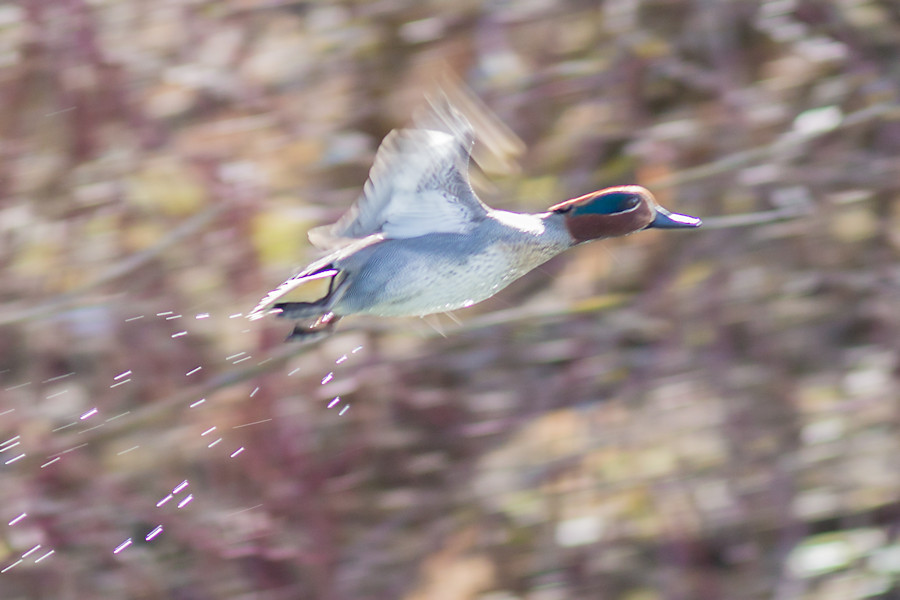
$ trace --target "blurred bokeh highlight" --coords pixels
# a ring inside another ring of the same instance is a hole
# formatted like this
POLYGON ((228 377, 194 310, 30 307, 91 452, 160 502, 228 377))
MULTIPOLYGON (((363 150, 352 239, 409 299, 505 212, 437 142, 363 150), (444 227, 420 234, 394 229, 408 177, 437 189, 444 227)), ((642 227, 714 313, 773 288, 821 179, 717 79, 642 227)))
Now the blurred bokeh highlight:
POLYGON ((900 105, 900 5, 891 0, 563 0, 294 2, 286 0, 25 0, 0 5, 0 595, 4 598, 427 600, 717 599, 844 600, 900 595, 900 105), (358 195, 380 139, 392 128, 406 126, 439 76, 457 75, 526 145, 518 163, 472 173, 478 191, 492 207, 532 212, 603 186, 644 184, 670 209, 705 218, 701 231, 647 233, 571 250, 481 305, 439 319, 355 320, 320 345, 283 345, 290 324, 242 317, 265 292, 315 256, 304 232, 341 214, 358 195))

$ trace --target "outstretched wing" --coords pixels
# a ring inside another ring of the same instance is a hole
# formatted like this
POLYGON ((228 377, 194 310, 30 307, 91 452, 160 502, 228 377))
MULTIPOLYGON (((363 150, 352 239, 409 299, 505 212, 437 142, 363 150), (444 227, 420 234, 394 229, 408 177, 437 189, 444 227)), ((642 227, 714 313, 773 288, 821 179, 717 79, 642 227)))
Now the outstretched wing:
POLYGON ((429 112, 417 122, 418 128, 392 131, 381 144, 362 194, 351 209, 332 225, 315 228, 309 232, 310 241, 319 248, 332 249, 353 240, 380 233, 386 238, 408 238, 436 232, 464 233, 486 217, 488 208, 477 197, 469 184, 468 163, 475 137, 472 127, 464 116, 451 106, 443 94, 439 100, 431 102, 429 112))

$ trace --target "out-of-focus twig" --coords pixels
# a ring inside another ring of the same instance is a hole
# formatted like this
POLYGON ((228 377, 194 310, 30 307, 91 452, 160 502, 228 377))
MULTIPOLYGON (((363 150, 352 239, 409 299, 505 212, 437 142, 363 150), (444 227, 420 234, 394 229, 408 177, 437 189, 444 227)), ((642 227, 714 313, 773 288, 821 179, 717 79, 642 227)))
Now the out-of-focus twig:
MULTIPOLYGON (((881 118, 900 118, 900 106, 895 103, 881 103, 847 114, 837 123, 832 126, 806 132, 791 131, 787 132, 774 142, 766 145, 737 152, 706 164, 682 170, 661 178, 647 182, 647 186, 655 190, 672 187, 710 177, 741 168, 779 153, 794 149, 812 140, 836 131, 869 122, 881 118)), ((810 214, 813 207, 807 204, 792 204, 771 210, 748 213, 703 218, 703 230, 711 230, 753 226, 793 219, 810 214)))
POLYGON ((728 215, 704 218, 702 227, 706 230, 745 227, 760 225, 793 219, 811 214, 813 210, 812 205, 792 205, 770 210, 732 215, 728 215))
POLYGON ((47 301, 28 308, 13 309, 0 314, 0 326, 16 323, 51 315, 56 311, 85 302, 84 296, 88 293, 136 271, 166 250, 206 227, 225 209, 225 204, 219 203, 193 216, 177 227, 151 247, 127 257, 111 267, 97 278, 70 291, 59 295, 47 301))
POLYGON ((653 189, 667 188, 710 177, 745 166, 778 153, 798 147, 812 140, 843 129, 862 124, 882 118, 900 118, 900 105, 891 102, 876 104, 845 115, 834 126, 807 132, 790 131, 785 133, 775 141, 769 144, 737 152, 708 163, 691 168, 681 170, 670 175, 646 182, 647 186, 653 189))

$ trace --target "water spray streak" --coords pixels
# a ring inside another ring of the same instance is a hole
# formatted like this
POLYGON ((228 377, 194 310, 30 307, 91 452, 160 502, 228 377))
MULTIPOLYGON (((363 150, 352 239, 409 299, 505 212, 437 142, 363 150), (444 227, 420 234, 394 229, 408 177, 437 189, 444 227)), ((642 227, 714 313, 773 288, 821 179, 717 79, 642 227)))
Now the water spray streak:
POLYGON ((23 561, 24 560, 20 559, 5 568, 1 570, 0 569, 0 574, 5 573, 19 564, 23 562, 23 561))

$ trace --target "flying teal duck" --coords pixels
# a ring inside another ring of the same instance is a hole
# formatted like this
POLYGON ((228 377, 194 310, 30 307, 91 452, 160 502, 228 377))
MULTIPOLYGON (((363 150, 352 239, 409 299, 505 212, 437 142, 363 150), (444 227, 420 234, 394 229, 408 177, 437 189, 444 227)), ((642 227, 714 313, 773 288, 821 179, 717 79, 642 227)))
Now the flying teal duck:
POLYGON ((669 212, 657 204, 649 190, 635 185, 610 187, 553 205, 544 212, 533 214, 492 209, 479 200, 468 182, 468 163, 476 135, 468 120, 446 101, 432 104, 429 116, 418 128, 392 131, 380 145, 363 192, 353 207, 334 224, 312 229, 308 235, 313 245, 329 252, 267 294, 247 316, 254 320, 269 314, 300 321, 287 339, 305 339, 329 332, 341 317, 359 314, 381 316, 420 316, 467 307, 491 297, 517 279, 568 248, 594 240, 631 234, 649 228, 675 229, 700 227, 701 219, 669 212), (324 292, 314 301, 290 301, 297 290, 313 285, 324 292))

